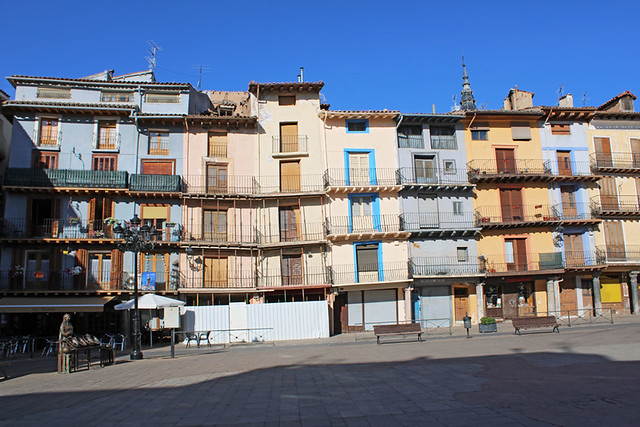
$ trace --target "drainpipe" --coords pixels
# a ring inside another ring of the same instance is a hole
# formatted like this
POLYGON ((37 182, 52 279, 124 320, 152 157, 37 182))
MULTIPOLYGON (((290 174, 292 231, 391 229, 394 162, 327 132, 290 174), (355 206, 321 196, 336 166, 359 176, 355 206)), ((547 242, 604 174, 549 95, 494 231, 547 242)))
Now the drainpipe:
MULTIPOLYGON (((139 162, 139 153, 140 135, 139 122, 139 118, 138 114, 134 111, 134 120, 136 127, 136 134, 137 138, 136 143, 136 152, 134 157, 135 159, 135 173, 138 174, 139 162)), ((138 86, 139 100, 139 109, 141 112, 142 106, 142 101, 143 91, 141 86, 138 86)), ((137 203, 134 201, 133 211, 134 209, 134 216, 136 213, 136 209, 137 203)))

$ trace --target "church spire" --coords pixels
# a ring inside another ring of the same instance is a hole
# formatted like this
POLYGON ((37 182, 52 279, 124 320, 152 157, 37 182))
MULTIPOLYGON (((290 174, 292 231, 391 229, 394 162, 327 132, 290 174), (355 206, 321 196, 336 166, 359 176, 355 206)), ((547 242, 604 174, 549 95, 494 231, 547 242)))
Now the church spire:
POLYGON ((473 91, 470 86, 469 79, 467 73, 463 55, 462 59, 463 71, 463 88, 461 92, 461 108, 464 110, 477 110, 473 94, 473 91))

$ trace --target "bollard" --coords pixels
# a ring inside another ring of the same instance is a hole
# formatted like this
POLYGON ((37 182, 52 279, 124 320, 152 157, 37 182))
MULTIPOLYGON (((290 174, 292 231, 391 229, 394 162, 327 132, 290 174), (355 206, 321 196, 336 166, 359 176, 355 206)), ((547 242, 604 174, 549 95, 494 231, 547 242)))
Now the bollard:
POLYGON ((175 329, 173 328, 171 328, 171 358, 175 358, 175 329))

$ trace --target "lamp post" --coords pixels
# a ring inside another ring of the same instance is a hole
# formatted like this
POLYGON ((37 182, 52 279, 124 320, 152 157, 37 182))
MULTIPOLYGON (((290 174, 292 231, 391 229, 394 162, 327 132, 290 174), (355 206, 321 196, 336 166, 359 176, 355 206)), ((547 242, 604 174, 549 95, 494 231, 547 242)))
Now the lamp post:
POLYGON ((123 226, 119 223, 115 226, 113 230, 117 237, 123 240, 118 244, 118 248, 123 251, 130 251, 134 253, 134 306, 133 329, 132 351, 130 355, 130 360, 139 360, 143 358, 141 348, 140 315, 138 305, 138 253, 147 253, 155 247, 154 237, 161 233, 154 228, 145 224, 141 226, 141 221, 136 213, 133 218, 123 226))

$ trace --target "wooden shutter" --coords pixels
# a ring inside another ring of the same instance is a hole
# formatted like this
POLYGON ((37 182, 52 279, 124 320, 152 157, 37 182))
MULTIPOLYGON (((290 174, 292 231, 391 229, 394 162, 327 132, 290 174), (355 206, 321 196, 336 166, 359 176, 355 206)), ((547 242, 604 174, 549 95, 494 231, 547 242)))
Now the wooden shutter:
POLYGON ((582 234, 564 234, 565 259, 568 266, 580 266, 584 265, 584 256, 582 240, 582 234))
POLYGON ((630 141, 632 156, 632 166, 635 168, 640 168, 640 138, 631 138, 630 141))
POLYGON ((111 265, 110 284, 112 290, 117 290, 121 289, 122 263, 122 253, 119 249, 115 249, 111 251, 111 265))
POLYGON ((596 137, 594 140, 596 159, 598 166, 611 167, 613 166, 611 151, 610 142, 609 138, 596 137))
POLYGON ((300 165, 299 161, 282 161, 280 164, 280 173, 281 191, 285 192, 288 191, 300 191, 300 165))
POLYGON ((298 140, 298 123, 280 123, 280 152, 295 152, 299 151, 298 140))
POLYGON ((500 173, 515 173, 516 171, 515 154, 514 149, 504 149, 499 148, 495 149, 497 172, 500 173))
POLYGON ((512 134, 512 138, 514 141, 519 140, 531 140, 531 129, 529 123, 512 123, 511 126, 512 134))
POLYGON ((599 180, 600 190, 600 197, 603 210, 618 210, 619 208, 616 183, 616 179, 612 177, 606 177, 599 180))
POLYGON ((557 159, 559 175, 572 175, 571 159, 570 155, 570 151, 557 151, 557 159))
POLYGON ((575 195, 575 191, 574 187, 570 186, 560 186, 562 202, 562 208, 565 219, 570 218, 577 218, 577 209, 575 195))
POLYGON ((142 161, 142 173, 152 175, 173 175, 173 162, 161 161, 142 161))
POLYGON ((626 257, 622 223, 618 221, 604 221, 604 227, 606 243, 607 255, 609 259, 614 261, 619 260, 624 260, 626 257))
POLYGON ((523 216, 522 197, 520 189, 500 189, 500 197, 502 217, 503 222, 520 221, 524 219, 523 216))
POLYGON ((227 287, 228 267, 227 258, 216 258, 206 257, 204 260, 204 282, 203 287, 223 288, 227 287))
POLYGON ((302 285, 302 261, 300 255, 283 255, 281 261, 281 273, 282 283, 284 286, 297 285, 302 285))
POLYGON ((300 209, 292 207, 284 207, 280 209, 280 237, 281 241, 295 241, 300 239, 300 209))
POLYGON ((208 136, 208 156, 213 157, 227 157, 227 133, 219 132, 210 132, 208 136))

